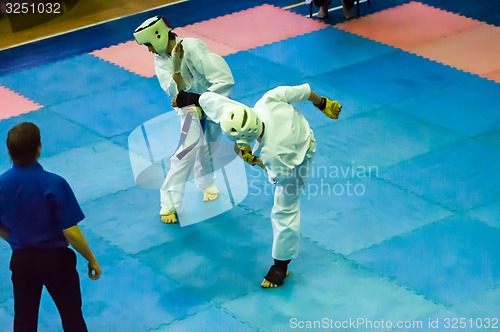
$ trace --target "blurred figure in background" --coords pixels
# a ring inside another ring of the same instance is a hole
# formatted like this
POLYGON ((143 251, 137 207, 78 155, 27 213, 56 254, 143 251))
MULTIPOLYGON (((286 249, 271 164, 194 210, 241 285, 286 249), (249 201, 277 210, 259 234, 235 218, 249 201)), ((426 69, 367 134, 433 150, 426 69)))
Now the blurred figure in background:
MULTIPOLYGON (((313 1, 316 6, 320 8, 317 17, 321 19, 329 17, 328 16, 328 11, 331 4, 331 0, 308 0, 306 3, 311 3, 311 1, 313 1)), ((342 0, 343 12, 344 18, 349 19, 353 18, 355 17, 354 10, 354 0, 342 0)))

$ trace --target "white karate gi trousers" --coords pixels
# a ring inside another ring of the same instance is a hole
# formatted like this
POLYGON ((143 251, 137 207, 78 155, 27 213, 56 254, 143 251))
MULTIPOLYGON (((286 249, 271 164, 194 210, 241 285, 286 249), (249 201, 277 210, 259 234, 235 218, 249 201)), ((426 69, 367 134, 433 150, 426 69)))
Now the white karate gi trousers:
POLYGON ((289 260, 297 258, 299 253, 300 235, 300 199, 301 191, 307 182, 312 165, 314 154, 316 151, 316 142, 311 135, 311 145, 302 163, 295 167, 294 174, 292 177, 286 179, 284 183, 276 186, 274 196, 274 203, 271 214, 271 219, 273 230, 273 237, 272 258, 279 260, 289 260))
MULTIPOLYGON (((221 130, 219 125, 205 118, 203 128, 199 120, 194 116, 191 125, 184 142, 170 159, 170 168, 160 190, 160 201, 161 205, 160 214, 166 214, 170 211, 180 209, 185 186, 194 168, 194 176, 197 186, 204 191, 214 185, 215 177, 215 171, 213 165, 213 156, 220 140, 221 130), (176 155, 193 144, 197 140, 199 141, 194 148, 180 159, 176 155)), ((181 130, 188 113, 186 108, 178 108, 176 110, 179 116, 181 125, 181 130)))

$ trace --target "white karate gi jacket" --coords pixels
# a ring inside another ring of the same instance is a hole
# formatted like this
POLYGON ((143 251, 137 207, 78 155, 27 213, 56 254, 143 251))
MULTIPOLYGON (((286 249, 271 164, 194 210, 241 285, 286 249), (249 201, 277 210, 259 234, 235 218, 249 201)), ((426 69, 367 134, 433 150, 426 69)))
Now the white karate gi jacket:
MULTIPOLYGON (((305 117, 290 103, 307 101, 311 93, 311 88, 307 83, 299 86, 285 87, 278 87, 266 93, 255 105, 253 109, 260 117, 265 126, 264 134, 257 149, 254 145, 254 152, 260 153, 260 157, 266 167, 269 181, 276 185, 274 196, 274 204, 271 215, 274 236, 272 253, 273 259, 284 260, 297 258, 299 251, 300 229, 300 191, 306 183, 316 147, 313 133, 305 117)), ((199 102, 206 115, 215 122, 220 122, 222 115, 232 109, 245 106, 240 103, 213 93, 208 92, 201 95, 199 102)))
MULTIPOLYGON (((165 214, 170 211, 180 208, 185 184, 194 167, 195 173, 195 181, 201 189, 213 188, 215 174, 206 169, 213 164, 209 159, 211 152, 206 150, 203 145, 219 142, 220 134, 220 126, 207 119, 204 128, 204 137, 199 140, 199 146, 193 150, 198 152, 187 154, 180 162, 175 156, 171 158, 171 166, 166 178, 160 190, 161 209, 159 214, 165 214), (199 174, 208 174, 203 176, 199 174)), ((186 85, 186 92, 201 93, 208 91, 223 95, 228 96, 234 84, 234 79, 228 65, 222 57, 211 52, 204 41, 193 38, 177 38, 177 42, 182 41, 184 54, 181 65, 181 73, 186 85)), ((155 55, 155 67, 156 75, 163 90, 171 97, 175 96, 178 92, 176 84, 172 77, 173 73, 173 67, 171 57, 167 54, 162 55, 155 55)), ((189 145, 200 135, 199 121, 193 121, 188 135, 185 144, 178 149, 182 150, 189 145)), ((174 108, 180 119, 181 127, 186 119, 188 113, 183 108, 174 108)))

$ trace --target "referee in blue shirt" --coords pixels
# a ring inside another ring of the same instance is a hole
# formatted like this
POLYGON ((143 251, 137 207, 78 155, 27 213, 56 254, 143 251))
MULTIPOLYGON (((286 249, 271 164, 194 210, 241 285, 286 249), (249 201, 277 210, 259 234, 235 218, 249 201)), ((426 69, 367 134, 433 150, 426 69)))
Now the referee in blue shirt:
POLYGON ((15 126, 9 131, 6 143, 13 167, 0 175, 0 236, 8 242, 13 251, 10 264, 14 294, 14 332, 37 331, 39 307, 43 285, 45 286, 56 305, 60 314, 64 331, 78 332, 88 331, 82 314, 82 302, 79 277, 76 267, 76 253, 68 247, 69 244, 88 261, 88 276, 94 281, 100 277, 101 267, 77 224, 85 218, 71 188, 65 179, 58 175, 45 171, 38 161, 41 151, 40 130, 34 123, 24 122, 15 126))

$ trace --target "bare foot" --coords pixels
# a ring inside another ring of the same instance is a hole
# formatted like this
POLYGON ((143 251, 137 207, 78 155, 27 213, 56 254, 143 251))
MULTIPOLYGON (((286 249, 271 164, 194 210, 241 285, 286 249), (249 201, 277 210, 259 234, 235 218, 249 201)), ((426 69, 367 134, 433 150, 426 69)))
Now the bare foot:
POLYGON ((325 11, 323 7, 321 7, 317 15, 318 18, 322 19, 328 17, 328 9, 326 10, 325 11))
POLYGON ((354 1, 350 0, 342 0, 343 10, 343 14, 345 19, 350 19, 355 18, 354 7, 354 1))
POLYGON ((216 186, 214 185, 212 185, 204 189, 204 193, 203 200, 205 202, 212 201, 217 199, 219 195, 219 192, 216 186))
POLYGON ((203 199, 204 202, 212 201, 217 199, 218 197, 218 193, 214 193, 204 192, 203 199))
POLYGON ((317 17, 321 19, 326 18, 328 18, 329 14, 329 9, 331 2, 330 0, 325 0, 327 1, 324 1, 320 8, 319 13, 318 11, 317 17))
POLYGON ((177 223, 178 221, 175 212, 173 212, 166 215, 162 215, 161 217, 161 221, 164 223, 169 224, 177 223))

